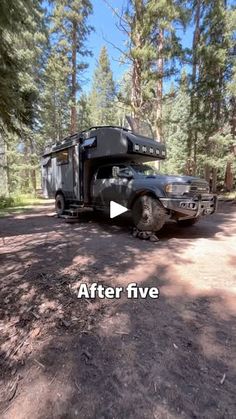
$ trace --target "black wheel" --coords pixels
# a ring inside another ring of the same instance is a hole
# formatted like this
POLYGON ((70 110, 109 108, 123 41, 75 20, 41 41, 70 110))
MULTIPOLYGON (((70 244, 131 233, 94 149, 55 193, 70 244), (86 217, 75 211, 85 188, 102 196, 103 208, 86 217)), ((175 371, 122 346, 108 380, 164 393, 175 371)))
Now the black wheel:
POLYGON ((162 228, 165 223, 166 219, 166 214, 165 210, 159 201, 155 198, 147 195, 139 196, 132 207, 132 214, 134 223, 138 230, 145 231, 153 231, 157 232, 162 228))
POLYGON ((66 202, 63 194, 59 193, 56 197, 55 202, 55 209, 58 216, 61 216, 64 212, 66 208, 66 202))
POLYGON ((197 218, 193 218, 184 220, 178 220, 177 223, 182 227, 188 227, 192 226, 198 222, 200 218, 199 217, 195 217, 197 218))

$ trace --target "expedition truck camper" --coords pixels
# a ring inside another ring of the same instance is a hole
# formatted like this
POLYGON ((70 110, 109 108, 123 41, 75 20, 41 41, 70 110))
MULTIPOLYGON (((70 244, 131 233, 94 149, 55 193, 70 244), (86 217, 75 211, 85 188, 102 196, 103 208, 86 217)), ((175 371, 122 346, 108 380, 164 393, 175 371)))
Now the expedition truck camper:
POLYGON ((55 198, 56 211, 59 216, 73 209, 86 208, 92 208, 99 211, 109 209, 110 202, 114 201, 130 209, 135 226, 140 230, 147 231, 159 231, 168 219, 173 219, 185 226, 194 224, 201 216, 214 213, 216 209, 216 197, 209 193, 209 184, 204 180, 196 177, 163 175, 146 163, 166 159, 166 149, 164 144, 123 127, 109 126, 100 126, 72 135, 46 149, 42 161, 42 185, 44 196, 50 198, 55 198))

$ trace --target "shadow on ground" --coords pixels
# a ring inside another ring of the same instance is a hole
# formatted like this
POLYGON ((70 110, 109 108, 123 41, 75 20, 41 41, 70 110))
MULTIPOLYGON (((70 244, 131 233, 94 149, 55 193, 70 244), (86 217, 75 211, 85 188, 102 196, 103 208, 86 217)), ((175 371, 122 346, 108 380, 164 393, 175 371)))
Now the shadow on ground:
POLYGON ((114 222, 83 215, 79 224, 70 225, 59 219, 40 214, 23 215, 0 221, 2 240, 0 297, 1 343, 0 359, 1 375, 1 413, 8 418, 117 418, 234 418, 236 409, 235 398, 236 383, 235 368, 236 335, 235 330, 235 315, 229 294, 218 290, 202 291, 185 282, 180 285, 174 264, 191 268, 191 261, 186 258, 186 250, 191 244, 193 239, 206 238, 220 241, 219 234, 233 235, 233 231, 224 229, 232 218, 231 210, 214 216, 207 228, 204 221, 191 229, 191 233, 170 224, 160 235, 160 241, 157 245, 136 239, 129 234, 129 221, 127 217, 114 222), (82 282, 124 286, 134 281, 143 286, 158 286, 161 294, 158 300, 127 300, 125 293, 120 300, 78 300, 76 291, 82 282))

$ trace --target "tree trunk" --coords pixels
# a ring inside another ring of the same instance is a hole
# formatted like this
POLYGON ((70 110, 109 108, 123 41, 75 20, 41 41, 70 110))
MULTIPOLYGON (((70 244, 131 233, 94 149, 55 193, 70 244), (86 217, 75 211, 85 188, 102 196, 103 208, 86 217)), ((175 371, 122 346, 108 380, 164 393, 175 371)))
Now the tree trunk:
POLYGON ((36 180, 36 169, 34 167, 35 163, 34 158, 34 145, 32 139, 30 141, 30 157, 31 167, 30 172, 31 184, 33 191, 34 195, 36 195, 36 187, 37 189, 36 180))
MULTIPOLYGON (((24 174, 23 184, 24 192, 27 193, 29 192, 29 172, 28 168, 25 168, 24 171, 23 176, 24 174)), ((24 148, 24 164, 29 164, 29 150, 27 145, 25 145, 24 148)))
POLYGON ((36 171, 35 169, 31 169, 31 182, 33 190, 34 195, 36 195, 36 190, 37 186, 36 181, 36 171))
MULTIPOLYGON (((134 11, 135 11, 132 24, 131 25, 131 31, 130 35, 132 40, 133 45, 134 53, 132 57, 133 61, 132 72, 132 83, 131 100, 131 104, 136 122, 138 126, 139 121, 142 117, 142 107, 143 103, 142 90, 142 70, 143 72, 142 64, 142 60, 136 56, 135 52, 141 49, 143 45, 143 40, 142 35, 139 28, 143 23, 143 0, 134 0, 134 11)), ((138 129, 139 127, 135 127, 138 129)))
POLYGON ((200 39, 200 22, 201 4, 201 0, 197 0, 195 4, 195 27, 193 36, 192 49, 192 78, 191 76, 192 85, 190 101, 190 123, 188 135, 188 139, 187 148, 188 158, 193 157, 194 166, 196 169, 197 142, 198 134, 196 124, 197 114, 198 114, 197 91, 196 84, 197 78, 198 58, 197 54, 197 50, 200 39))
POLYGON ((73 21, 72 34, 72 88, 71 92, 72 96, 71 101, 72 99, 71 112, 71 134, 73 134, 78 131, 77 130, 77 119, 76 104, 77 84, 77 23, 73 21))
POLYGON ((156 94, 156 117, 155 126, 156 136, 159 141, 162 141, 163 137, 162 128, 162 111, 163 89, 163 84, 164 62, 163 58, 164 36, 164 30, 160 29, 157 40, 158 44, 157 50, 158 52, 157 67, 157 77, 158 75, 156 94))
POLYGON ((140 118, 141 114, 142 114, 141 110, 142 106, 142 102, 141 81, 141 72, 142 74, 140 60, 136 59, 135 59, 133 63, 132 76, 132 86, 131 103, 135 118, 140 118))
POLYGON ((9 184, 10 184, 8 167, 7 160, 7 143, 6 145, 3 139, 0 134, 0 180, 1 178, 0 187, 0 196, 1 194, 5 195, 8 195, 9 191, 9 184))
POLYGON ((212 178, 211 191, 212 193, 216 193, 217 187, 217 170, 216 168, 212 168, 212 178))
POLYGON ((207 163, 205 166, 205 178, 208 183, 210 183, 210 174, 211 172, 210 167, 207 163))
POLYGON ((234 137, 236 137, 236 97, 234 96, 232 96, 230 101, 231 109, 231 119, 230 117, 231 132, 234 137))
POLYGON ((57 107, 56 100, 56 84, 54 80, 53 100, 53 138, 54 142, 58 141, 57 126, 57 120, 56 111, 57 107))
POLYGON ((224 183, 225 189, 227 192, 231 192, 233 188, 234 176, 233 177, 232 163, 228 161, 227 163, 225 175, 225 181, 224 183))

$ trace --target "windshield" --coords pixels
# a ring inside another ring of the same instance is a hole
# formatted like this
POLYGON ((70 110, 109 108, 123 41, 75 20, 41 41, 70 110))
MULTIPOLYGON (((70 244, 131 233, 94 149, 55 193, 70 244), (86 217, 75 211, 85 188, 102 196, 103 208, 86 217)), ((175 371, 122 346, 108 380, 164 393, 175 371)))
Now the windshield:
POLYGON ((132 169, 138 174, 146 176, 154 176, 158 174, 159 174, 158 170, 148 165, 144 165, 140 164, 141 165, 131 165, 132 169))
POLYGON ((130 116, 126 116, 126 119, 128 123, 130 128, 131 128, 132 132, 138 135, 143 136, 154 139, 153 131, 152 130, 151 126, 148 122, 144 121, 142 121, 138 118, 135 118, 130 116))

